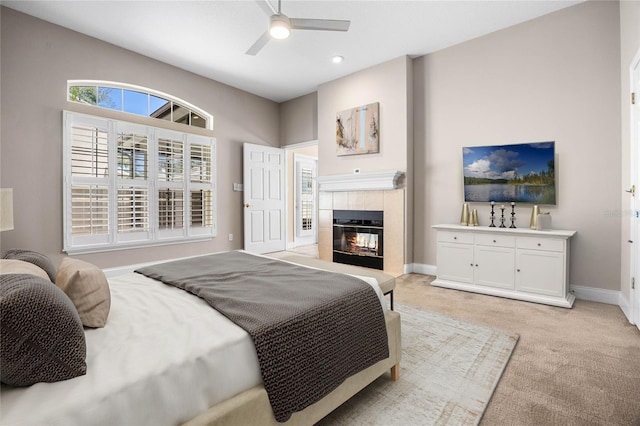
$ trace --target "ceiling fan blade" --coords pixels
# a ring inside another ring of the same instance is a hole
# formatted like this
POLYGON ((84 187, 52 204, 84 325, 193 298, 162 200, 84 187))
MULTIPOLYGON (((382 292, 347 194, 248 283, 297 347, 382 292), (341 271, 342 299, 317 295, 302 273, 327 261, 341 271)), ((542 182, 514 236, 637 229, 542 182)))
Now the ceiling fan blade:
POLYGON ((269 0, 255 0, 259 7, 264 11, 267 16, 270 16, 278 13, 277 11, 270 2, 269 0))
POLYGON ((266 44, 271 38, 271 37, 268 30, 247 50, 246 54, 249 55, 255 56, 266 44))
POLYGON ((313 30, 336 31, 348 31, 350 24, 350 20, 340 20, 318 19, 290 18, 291 27, 292 29, 313 30))

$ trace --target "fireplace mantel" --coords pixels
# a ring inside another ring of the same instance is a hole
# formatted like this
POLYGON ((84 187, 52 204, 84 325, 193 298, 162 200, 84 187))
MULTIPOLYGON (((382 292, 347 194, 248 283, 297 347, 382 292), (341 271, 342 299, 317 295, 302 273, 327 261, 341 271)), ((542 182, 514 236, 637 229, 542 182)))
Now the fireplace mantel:
POLYGON ((341 175, 320 176, 317 178, 319 191, 331 192, 348 191, 379 190, 391 190, 399 188, 400 184, 400 179, 405 173, 401 171, 382 171, 380 172, 363 172, 355 174, 341 175))

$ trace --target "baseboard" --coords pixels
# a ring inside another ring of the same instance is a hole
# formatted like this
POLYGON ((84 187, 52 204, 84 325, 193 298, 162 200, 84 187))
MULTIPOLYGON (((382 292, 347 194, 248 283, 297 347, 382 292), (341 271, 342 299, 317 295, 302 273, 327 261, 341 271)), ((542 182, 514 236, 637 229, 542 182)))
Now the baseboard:
POLYGON ((302 247, 317 244, 313 239, 308 239, 310 240, 305 240, 291 241, 286 243, 286 245, 285 249, 287 250, 294 249, 298 247, 302 247))
POLYGON ((632 322, 632 317, 631 306, 630 302, 626 299, 622 293, 621 291, 620 293, 618 305, 629 322, 629 323, 634 324, 634 322, 632 322))
POLYGON ((407 274, 412 273, 416 273, 426 275, 431 275, 436 276, 436 266, 434 265, 421 264, 415 263, 409 264, 404 264, 404 273, 407 274))
POLYGON ((597 302, 616 305, 620 306, 621 292, 612 290, 601 289, 590 287, 572 285, 569 290, 574 294, 577 299, 597 302))
POLYGON ((117 277, 116 276, 132 273, 137 269, 171 261, 183 260, 200 256, 205 256, 203 255, 195 255, 186 257, 167 259, 135 264, 125 265, 116 267, 106 268, 102 270, 107 278, 117 277))
MULTIPOLYGON (((132 273, 137 269, 144 267, 151 266, 155 264, 162 263, 170 260, 162 260, 156 261, 122 266, 103 269, 104 274, 108 278, 110 278, 125 274, 132 273)), ((174 260, 181 260, 179 259, 171 259, 174 260)))

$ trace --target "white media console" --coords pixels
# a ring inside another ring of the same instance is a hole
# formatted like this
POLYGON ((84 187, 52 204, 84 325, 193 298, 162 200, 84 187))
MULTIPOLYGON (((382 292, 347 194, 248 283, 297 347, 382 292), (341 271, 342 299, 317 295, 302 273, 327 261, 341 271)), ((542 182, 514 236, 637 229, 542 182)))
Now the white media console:
POLYGON ((503 228, 483 226, 436 225, 432 227, 437 230, 437 278, 431 285, 563 307, 571 308, 575 299, 568 289, 570 239, 577 232, 564 230, 533 230, 526 228, 503 228))

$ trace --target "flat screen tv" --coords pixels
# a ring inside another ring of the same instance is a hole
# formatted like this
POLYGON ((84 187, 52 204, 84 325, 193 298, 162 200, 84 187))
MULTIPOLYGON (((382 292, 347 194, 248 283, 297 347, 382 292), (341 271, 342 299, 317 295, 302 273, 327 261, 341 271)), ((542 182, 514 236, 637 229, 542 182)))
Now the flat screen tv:
POLYGON ((492 202, 501 203, 510 202, 552 205, 556 205, 555 164, 555 142, 545 142, 487 146, 463 147, 464 202, 492 202))

